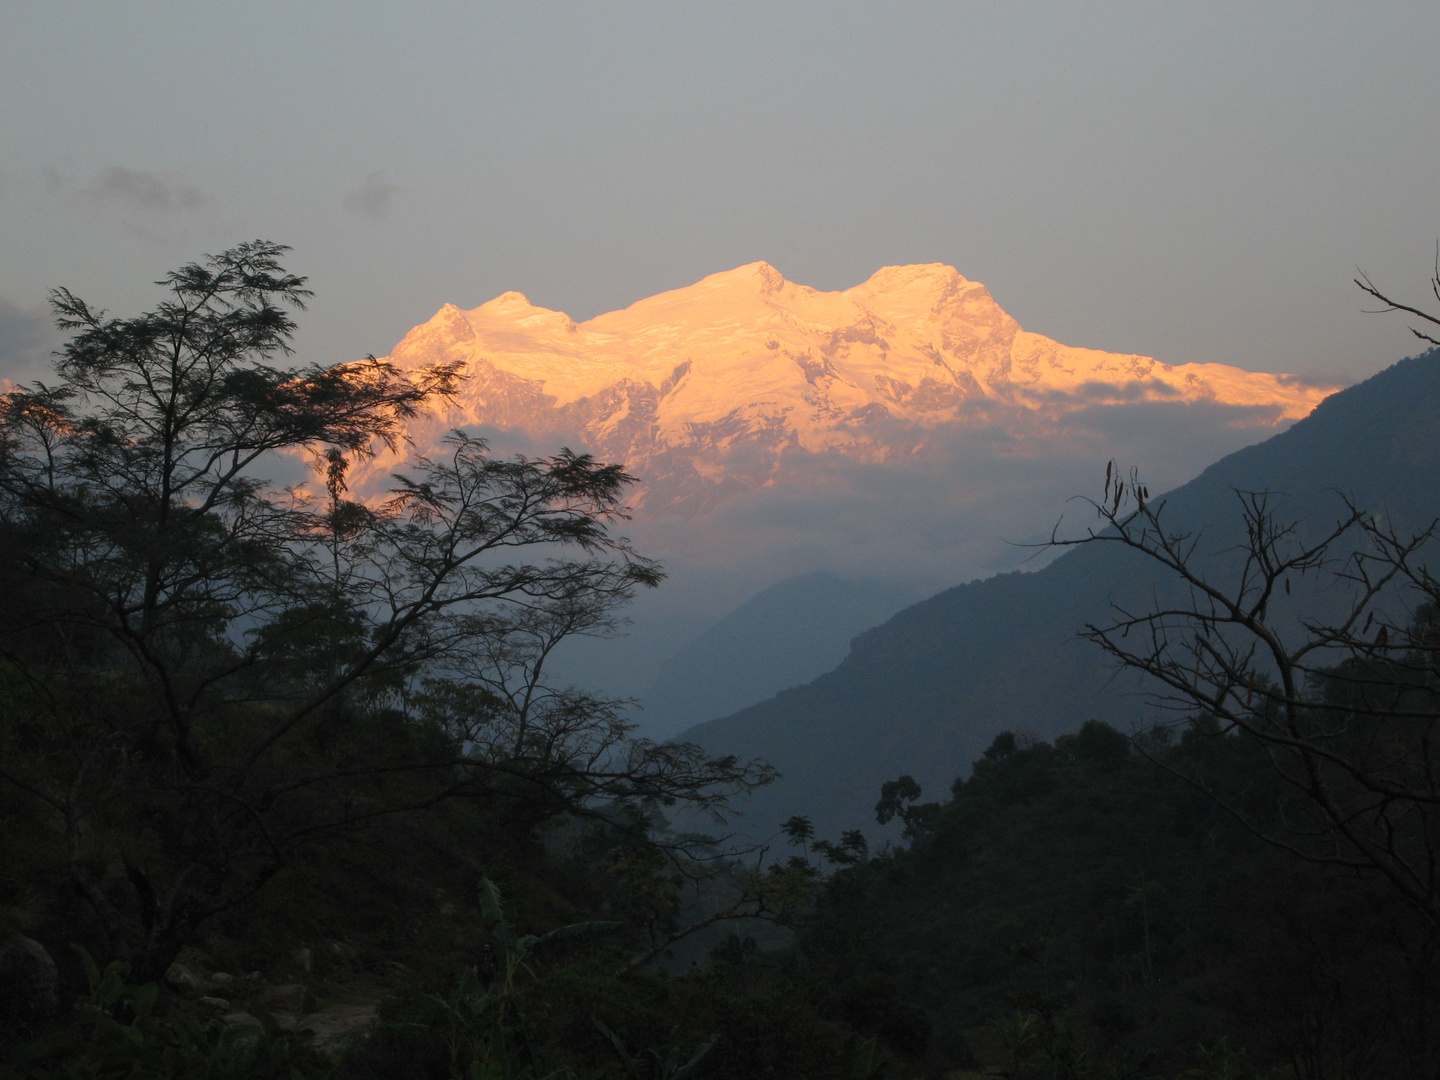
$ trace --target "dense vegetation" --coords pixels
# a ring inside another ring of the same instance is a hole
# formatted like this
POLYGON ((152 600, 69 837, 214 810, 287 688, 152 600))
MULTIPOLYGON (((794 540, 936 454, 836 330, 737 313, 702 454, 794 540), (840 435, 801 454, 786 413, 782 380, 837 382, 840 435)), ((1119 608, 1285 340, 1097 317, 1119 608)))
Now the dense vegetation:
POLYGON ((928 1057, 937 1066, 975 1052, 992 1062, 1030 1063, 1036 1075, 1105 1076, 1256 1075, 1295 1077, 1430 1076, 1440 1062, 1440 970, 1433 927, 1375 878, 1304 862, 1260 840, 1225 808, 1169 770, 1201 771, 1239 796, 1255 815, 1274 814, 1282 785, 1257 744, 1189 729, 1177 745, 1152 732, 1147 756, 1137 755, 1115 730, 1092 720, 1076 735, 1025 746, 1008 734, 999 737, 943 806, 909 806, 911 845, 837 874, 803 943, 808 962, 828 968, 836 986, 858 972, 889 971, 899 992, 926 1011, 935 1031, 928 1057))
MULTIPOLYGON (((761 949, 754 924, 723 936, 699 966, 625 970, 651 922, 676 916, 677 886, 652 848, 628 829, 558 822, 520 828, 464 802, 397 819, 317 851, 253 903, 224 917, 181 960, 203 985, 166 987, 142 1047, 93 1027, 89 1013, 61 1019, 59 1043, 45 1042, 39 1022, 14 1028, 10 1053, 39 1057, 22 1075, 67 1075, 59 1061, 110 1061, 117 1077, 142 1060, 159 1075, 275 1075, 414 1076, 956 1077, 989 1065, 1035 1077, 1425 1077, 1440 1065, 1440 959, 1430 925, 1374 879, 1303 862, 1258 839, 1225 809, 1168 770, 1201 767, 1241 791, 1254 811, 1274 805, 1275 775, 1257 746, 1192 730, 1173 746, 1153 734, 1147 758, 1111 727, 1095 722, 1053 744, 1001 736, 942 805, 890 796, 907 824, 909 842, 869 857, 860 843, 808 844, 804 858, 833 872, 817 893, 814 873, 796 874, 814 904, 794 920, 796 938, 761 949), (255 1018, 379 1001, 380 1027, 337 1062, 279 1029, 267 1041, 227 1043, 212 995, 255 1018), (225 986, 205 981, 215 970, 238 975, 225 986), (161 1068, 166 1051, 190 1072, 161 1068)), ((35 884, 57 879, 41 851, 10 843, 28 862, 7 864, 6 897, 28 899, 27 931, 43 941, 103 945, 79 899, 35 884)), ((80 957, 59 952, 70 996, 86 987, 80 957)), ((136 1023, 121 1002, 120 1025, 136 1023)))

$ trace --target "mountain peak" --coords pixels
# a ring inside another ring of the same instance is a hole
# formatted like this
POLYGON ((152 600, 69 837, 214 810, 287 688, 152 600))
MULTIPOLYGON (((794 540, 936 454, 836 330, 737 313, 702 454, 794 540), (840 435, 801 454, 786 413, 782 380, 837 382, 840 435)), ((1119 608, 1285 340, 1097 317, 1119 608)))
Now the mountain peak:
POLYGON ((535 306, 520 292, 509 291, 467 313, 447 309, 396 348, 394 359, 403 366, 467 357, 470 375, 444 426, 479 424, 562 438, 639 473, 705 501, 705 491, 770 485, 789 451, 834 453, 872 463, 916 455, 948 428, 992 421, 1003 412, 1012 427, 1104 405, 1201 402, 1245 408, 1235 423, 1271 424, 1304 416, 1329 392, 1285 377, 1216 365, 1165 365, 1150 358, 1071 347, 1021 329, 980 284, 942 263, 886 266, 847 291, 823 291, 790 282, 767 261, 755 261, 576 324, 565 313, 535 306))
POLYGON ((953 266, 942 263, 891 265, 880 268, 865 282, 855 288, 865 288, 877 293, 913 287, 918 284, 948 286, 968 282, 953 266))
POLYGON ((518 291, 506 291, 480 307, 482 311, 487 309, 496 311, 529 308, 533 306, 526 295, 518 291))
POLYGON ((886 266, 876 271, 867 281, 846 291, 844 295, 862 304, 896 310, 905 310, 917 315, 924 313, 943 318, 943 307, 946 303, 962 299, 972 303, 978 302, 993 310, 990 314, 1003 314, 983 285, 965 278, 954 267, 941 263, 886 266))
POLYGON ((478 329, 482 326, 493 331, 518 330, 543 333, 547 331, 569 334, 575 332, 577 324, 565 313, 534 305, 525 294, 517 291, 507 291, 466 314, 467 320, 478 329))
POLYGON ((790 284, 774 266, 765 261, 761 260, 705 277, 692 288, 740 288, 747 291, 758 290, 762 294, 778 293, 790 284))

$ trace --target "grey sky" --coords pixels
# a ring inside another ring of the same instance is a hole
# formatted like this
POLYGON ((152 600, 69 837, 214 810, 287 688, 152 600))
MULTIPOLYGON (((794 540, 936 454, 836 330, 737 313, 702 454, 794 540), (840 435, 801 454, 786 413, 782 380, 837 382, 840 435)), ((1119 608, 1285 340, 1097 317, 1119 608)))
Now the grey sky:
POLYGON ((292 269, 310 275, 318 297, 302 324, 301 355, 317 361, 383 352, 447 300, 469 308, 511 288, 580 319, 760 258, 804 285, 847 288, 886 263, 944 261, 985 284, 1023 326, 1075 345, 1267 369, 1360 376, 1416 348, 1401 322, 1365 316, 1351 279, 1358 264, 1395 292, 1421 299, 1439 234, 1440 4, 888 4, 85 4, 0 3, 0 319, 19 327, 55 284, 118 312, 153 302, 149 281, 198 253, 257 236, 293 244, 292 269))

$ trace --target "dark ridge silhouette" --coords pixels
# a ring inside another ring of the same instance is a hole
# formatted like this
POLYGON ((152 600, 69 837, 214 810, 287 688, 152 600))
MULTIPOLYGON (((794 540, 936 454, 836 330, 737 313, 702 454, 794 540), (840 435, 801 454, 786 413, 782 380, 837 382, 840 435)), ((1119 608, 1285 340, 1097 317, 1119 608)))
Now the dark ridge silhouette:
MULTIPOLYGON (((751 800, 744 828, 753 835, 766 835, 792 814, 810 814, 822 833, 873 824, 872 810, 881 782, 909 772, 936 799, 1002 729, 1051 738, 1099 717, 1125 730, 1147 715, 1141 688, 1133 678, 1118 674, 1097 648, 1075 636, 1087 622, 1103 621, 1112 602, 1140 604, 1163 594, 1168 584, 1153 566, 1114 545, 1095 545, 1072 550, 1040 571, 1005 574, 949 589, 904 610, 856 638, 847 657, 832 672, 739 712, 691 728, 681 736, 716 752, 765 757, 781 771, 783 779, 751 800)), ((1288 431, 1226 457, 1165 497, 1167 520, 1180 528, 1203 531, 1202 549, 1220 574, 1239 537, 1236 490, 1276 492, 1282 515, 1319 528, 1339 515, 1342 493, 1403 529, 1422 526, 1440 514, 1440 350, 1431 350, 1333 396, 1288 431)), ((1083 503, 1056 509, 1083 520, 1083 503)))

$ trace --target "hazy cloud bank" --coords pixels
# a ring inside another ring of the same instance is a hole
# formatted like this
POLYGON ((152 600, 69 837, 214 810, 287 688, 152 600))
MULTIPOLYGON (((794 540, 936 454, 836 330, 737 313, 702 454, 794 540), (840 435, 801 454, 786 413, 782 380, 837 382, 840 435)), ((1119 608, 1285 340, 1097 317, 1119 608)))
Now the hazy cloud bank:
POLYGON ((196 186, 177 176, 164 177, 148 171, 139 171, 120 166, 114 166, 104 171, 81 190, 81 196, 94 205, 102 207, 116 206, 158 215, 172 215, 200 209, 210 202, 209 197, 196 186))
POLYGON ((641 552, 660 558, 670 576, 660 589, 643 595, 632 609, 633 626, 627 639, 581 645, 564 657, 565 674, 581 685, 620 695, 642 694, 667 656, 760 590, 788 577, 823 570, 848 579, 878 581, 926 593, 1009 570, 1040 568, 1055 554, 1041 547, 1062 517, 1068 530, 1090 522, 1077 496, 1098 496, 1108 459, 1139 470, 1156 493, 1184 484, 1219 458, 1282 430, 1255 426, 1254 410, 1210 404, 1144 404, 1091 408, 1026 429, 996 424, 952 431, 932 441, 923 458, 868 464, 837 454, 796 454, 786 463, 782 482, 736 495, 698 515, 639 516, 624 526, 641 552))
POLYGON ((400 190, 398 186, 385 181, 383 169, 368 174, 360 186, 346 194, 343 200, 343 206, 352 212, 372 220, 380 220, 388 216, 392 208, 395 197, 400 190))

